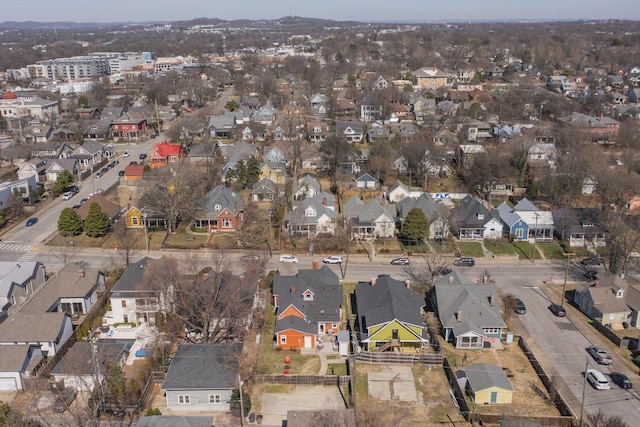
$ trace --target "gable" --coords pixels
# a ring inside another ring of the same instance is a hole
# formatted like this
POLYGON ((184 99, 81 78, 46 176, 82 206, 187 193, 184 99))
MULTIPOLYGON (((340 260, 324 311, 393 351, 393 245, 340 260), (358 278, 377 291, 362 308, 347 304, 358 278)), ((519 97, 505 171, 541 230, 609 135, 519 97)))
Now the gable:
POLYGON ((306 317, 297 307, 292 304, 283 310, 278 316, 277 319, 283 319, 292 316, 304 319, 306 319, 306 317))

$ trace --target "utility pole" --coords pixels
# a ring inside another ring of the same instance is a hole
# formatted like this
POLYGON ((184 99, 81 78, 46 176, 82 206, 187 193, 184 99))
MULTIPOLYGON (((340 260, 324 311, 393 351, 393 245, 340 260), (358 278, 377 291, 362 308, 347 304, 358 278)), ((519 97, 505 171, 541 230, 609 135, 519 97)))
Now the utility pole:
POLYGON ((565 295, 568 276, 570 263, 571 256, 575 255, 573 254, 575 253, 564 253, 564 254, 567 258, 564 280, 561 294, 560 295, 559 305, 563 308, 564 299, 564 295, 565 295))
POLYGON ((243 427, 244 410, 243 405, 243 395, 242 390, 243 382, 240 378, 240 374, 237 375, 239 391, 240 407, 241 412, 240 417, 240 423, 241 427, 243 427))
POLYGON ((584 407, 585 395, 587 379, 587 372, 589 364, 589 359, 585 355, 586 359, 584 375, 583 384, 582 395, 580 411, 579 424, 580 427, 584 426, 583 425, 583 415, 584 407))
POLYGON ((531 261, 533 263, 535 262, 536 244, 537 237, 537 233, 538 217, 539 215, 536 211, 535 216, 535 226, 533 236, 533 247, 531 261))

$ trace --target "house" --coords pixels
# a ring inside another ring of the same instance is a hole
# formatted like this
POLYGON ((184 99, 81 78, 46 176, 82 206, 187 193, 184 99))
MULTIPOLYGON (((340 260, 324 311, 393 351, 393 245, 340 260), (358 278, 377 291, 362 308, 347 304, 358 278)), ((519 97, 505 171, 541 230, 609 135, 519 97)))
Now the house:
POLYGON ((384 238, 393 237, 395 229, 395 221, 394 223, 395 212, 386 206, 384 198, 380 199, 376 198, 366 203, 357 196, 353 196, 343 205, 343 215, 347 228, 351 230, 351 239, 384 238))
POLYGON ((527 160, 528 162, 536 164, 544 163, 552 165, 556 161, 557 157, 557 151, 555 143, 542 143, 533 145, 528 149, 527 160))
POLYGON ((117 323, 132 323, 137 325, 146 324, 154 326, 156 322, 156 315, 162 311, 160 300, 159 290, 153 288, 147 281, 145 277, 145 268, 152 262, 164 263, 164 257, 157 260, 147 257, 145 257, 140 260, 129 265, 111 290, 110 299, 111 310, 106 313, 105 317, 110 325, 117 323))
POLYGON ((18 391, 24 389, 22 378, 31 376, 36 366, 43 361, 43 357, 36 348, 26 344, 18 345, 0 345, 0 391, 18 391))
POLYGON ((168 220, 166 215, 147 208, 140 208, 130 205, 124 214, 126 227, 135 229, 154 228, 162 228, 166 229, 168 220))
POLYGON ((19 310, 0 325, 0 347, 7 345, 17 346, 18 345, 28 345, 33 347, 34 354, 38 354, 44 357, 52 357, 61 349, 73 333, 73 328, 71 318, 66 313, 58 312, 24 313, 19 310))
POLYGON ((105 377, 113 364, 121 368, 125 365, 131 345, 115 340, 99 340, 95 342, 77 342, 68 350, 64 356, 55 366, 50 373, 54 381, 58 382, 62 381, 65 387, 75 388, 78 392, 93 392, 94 388, 105 381, 105 377))
POLYGON ((267 125, 260 123, 254 122, 250 122, 242 126, 241 132, 241 136, 242 140, 251 141, 266 141, 267 137, 267 125))
POLYGON ((335 233, 337 213, 334 207, 335 201, 335 197, 327 197, 327 193, 318 193, 316 196, 302 199, 295 204, 293 210, 287 213, 285 220, 286 226, 290 233, 306 234, 309 237, 316 237, 321 234, 329 234, 333 235, 335 233))
POLYGON ((199 162, 213 162, 216 158, 217 147, 216 143, 208 141, 204 141, 200 143, 195 143, 190 146, 187 156, 189 161, 198 163, 199 162))
POLYGON ((270 100, 267 100, 264 106, 263 106, 251 116, 252 122, 260 123, 266 125, 272 125, 275 121, 278 110, 274 107, 270 100))
POLYGON ((323 94, 318 93, 313 95, 310 102, 312 113, 315 118, 320 120, 326 118, 327 114, 327 104, 328 100, 327 96, 323 94))
POLYGON ((14 181, 0 183, 0 212, 11 205, 11 200, 15 197, 16 191, 20 194, 23 200, 28 198, 32 191, 36 191, 37 185, 35 176, 30 176, 26 178, 14 181))
POLYGON ((526 223, 514 210, 507 202, 504 202, 495 209, 504 226, 503 231, 504 235, 515 241, 528 241, 529 229, 526 223))
POLYGON ((9 312, 11 313, 31 295, 46 282, 46 271, 44 265, 36 261, 19 262, 9 261, 0 261, 0 321, 4 320, 9 312))
POLYGON ((357 282, 355 292, 357 324, 361 344, 364 351, 416 351, 428 346, 428 333, 422 319, 422 309, 425 304, 424 298, 415 293, 410 287, 410 281, 404 282, 396 280, 387 275, 380 275, 370 281, 357 282))
POLYGON ((306 129, 307 137, 310 142, 324 142, 329 135, 330 131, 330 127, 329 123, 325 122, 316 122, 310 121, 306 123, 306 129))
POLYGON ((110 126, 111 132, 111 136, 115 138, 123 138, 131 140, 137 140, 147 132, 148 126, 147 119, 143 113, 139 112, 127 112, 112 120, 110 126))
POLYGON ((449 235, 449 229, 447 213, 445 207, 442 203, 437 203, 428 193, 423 193, 417 198, 412 198, 408 197, 403 199, 396 204, 397 215, 396 222, 400 229, 404 221, 410 211, 415 208, 422 210, 429 223, 429 239, 446 239, 449 235))
POLYGON ((377 123, 374 123, 368 128, 366 136, 367 142, 371 143, 378 141, 389 141, 391 137, 391 134, 387 127, 381 125, 377 123))
POLYGON ((101 194, 97 193, 88 198, 88 200, 79 207, 76 212, 84 222, 89 212, 90 207, 93 203, 97 203, 105 214, 107 214, 111 221, 113 223, 121 213, 121 208, 116 204, 108 200, 101 194))
POLYGON ((595 208, 562 208, 553 213, 553 218, 555 226, 555 233, 558 238, 567 240, 572 247, 584 247, 588 245, 599 247, 606 245, 606 226, 600 210, 595 208))
POLYGON ((409 188, 399 180, 396 180, 388 189, 386 195, 387 200, 392 203, 396 203, 408 197, 409 197, 410 193, 409 188))
POLYGON ((555 227, 552 212, 540 210, 537 206, 526 198, 522 198, 515 206, 513 210, 524 222, 526 224, 529 231, 528 236, 529 241, 548 242, 552 242, 555 227))
POLYGON ((213 416, 188 416, 166 415, 159 415, 155 416, 148 416, 140 417, 136 423, 136 427, 211 427, 215 425, 213 416))
POLYGON ((444 338, 458 349, 482 349, 493 341, 499 341, 503 330, 506 326, 501 317, 500 301, 495 284, 477 284, 454 271, 437 280, 432 287, 431 300, 441 324, 444 338))
POLYGON ((335 128, 336 136, 345 140, 350 143, 358 143, 362 141, 364 135, 363 130, 363 123, 358 121, 336 121, 335 128))
POLYGON ((475 405, 498 404, 511 404, 514 390, 510 383, 508 378, 504 371, 501 367, 483 362, 466 366, 464 371, 466 378, 466 392, 471 398, 475 405))
POLYGON ((226 139, 234 137, 236 130, 237 126, 236 121, 236 114, 233 112, 225 112, 224 114, 211 116, 207 127, 209 131, 209 136, 212 138, 224 138, 226 139))
POLYGON ((165 392, 168 409, 181 412, 226 412, 230 411, 233 390, 238 386, 238 366, 242 351, 242 344, 180 344, 172 361, 161 387, 165 392))
POLYGON ((144 176, 144 165, 138 164, 134 164, 132 165, 127 165, 124 170, 124 178, 126 182, 142 181, 144 176))
POLYGON ((286 164, 282 163, 264 162, 260 167, 260 179, 266 179, 270 180, 276 184, 280 186, 284 186, 285 182, 286 174, 286 164))
POLYGON ((154 144, 154 148, 152 153, 150 157, 151 163, 152 168, 166 165, 169 163, 176 163, 182 158, 184 153, 183 148, 181 144, 171 144, 166 141, 162 141, 164 142, 154 144))
POLYGON ((442 87, 447 87, 451 85, 453 81, 453 79, 451 75, 440 70, 434 67, 423 67, 413 72, 414 84, 420 89, 436 89, 442 87))
POLYGON ((362 175, 355 179, 356 188, 365 189, 374 189, 377 187, 377 183, 378 183, 377 179, 372 176, 368 173, 366 173, 362 175))
POLYGON ((459 239, 498 239, 502 238, 503 232, 503 226, 499 219, 495 218, 483 203, 469 195, 468 195, 460 201, 459 205, 451 209, 450 214, 450 225, 452 233, 459 239))
POLYGON ((298 182, 293 194, 295 200, 300 200, 304 198, 309 198, 313 197, 321 191, 320 185, 316 179, 312 175, 306 174, 299 178, 298 182))
POLYGON ((613 325, 620 326, 624 323, 630 324, 632 320, 632 310, 627 303, 625 295, 628 285, 625 280, 615 275, 612 283, 608 284, 597 281, 587 284, 577 284, 574 296, 574 302, 585 315, 603 325, 613 325))
POLYGON ((601 115, 599 118, 580 113, 574 112, 570 116, 559 117, 558 121, 569 127, 573 128, 590 138, 592 142, 600 144, 608 144, 616 142, 619 133, 620 123, 612 118, 601 115))
POLYGON ((279 193, 278 187, 271 179, 263 178, 253 185, 251 192, 251 200, 256 202, 269 201, 275 201, 279 193))
POLYGON ((96 269, 83 268, 80 263, 69 263, 43 285, 38 288, 19 308, 20 312, 25 313, 62 312, 70 316, 74 321, 80 316, 87 315, 98 301, 98 290, 104 288, 105 282, 105 275, 96 269))
POLYGON ((46 160, 38 158, 33 158, 23 163, 18 169, 17 174, 19 180, 27 178, 31 176, 35 176, 38 183, 44 183, 46 180, 46 172, 47 164, 46 160))
POLYGON ((87 120, 86 124, 81 131, 82 133, 82 137, 89 140, 104 140, 110 137, 111 128, 110 126, 110 122, 105 120, 87 120))
POLYGON ((25 143, 44 143, 48 142, 52 135, 54 129, 50 126, 39 123, 37 124, 29 125, 23 128, 22 133, 23 139, 25 143))
POLYGON ((318 269, 298 270, 298 274, 291 276, 285 276, 277 271, 273 281, 273 290, 274 306, 276 317, 275 332, 277 345, 281 348, 290 349, 315 348, 338 334, 343 312, 343 292, 337 275, 326 265, 318 269))
POLYGON ((233 232, 238 229, 242 221, 244 213, 244 201, 239 194, 224 186, 217 186, 210 190, 201 200, 197 202, 196 211, 194 215, 194 221, 195 227, 201 228, 205 228, 210 231, 220 231, 233 232))
POLYGON ((45 176, 47 182, 55 182, 60 174, 65 171, 70 173, 75 176, 79 173, 79 162, 75 159, 69 159, 63 158, 61 159, 53 159, 47 160, 47 166, 45 170, 45 176))
POLYGON ((102 144, 94 141, 87 141, 82 145, 78 146, 72 153, 69 158, 75 159, 79 162, 82 169, 84 170, 92 168, 93 166, 101 161, 103 157, 103 152, 104 150, 102 144))
POLYGON ((323 155, 318 145, 314 144, 309 146, 303 151, 301 155, 302 161, 302 169, 308 171, 316 171, 325 167, 326 163, 323 155))
POLYGON ((263 158, 264 163, 287 163, 287 157, 284 151, 279 146, 274 145, 267 151, 263 158))

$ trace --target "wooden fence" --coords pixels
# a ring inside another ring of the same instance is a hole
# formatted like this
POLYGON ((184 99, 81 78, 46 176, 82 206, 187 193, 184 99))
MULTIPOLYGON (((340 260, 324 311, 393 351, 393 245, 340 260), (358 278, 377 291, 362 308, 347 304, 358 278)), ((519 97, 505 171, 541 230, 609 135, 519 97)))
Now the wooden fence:
POLYGON ((297 385, 316 386, 348 386, 350 381, 350 376, 328 375, 323 376, 309 375, 277 375, 261 375, 256 378, 256 383, 271 384, 297 385))
POLYGON ((360 362, 369 363, 385 363, 408 364, 419 364, 442 365, 444 360, 442 353, 405 353, 383 352, 362 352, 356 355, 356 360, 360 362))

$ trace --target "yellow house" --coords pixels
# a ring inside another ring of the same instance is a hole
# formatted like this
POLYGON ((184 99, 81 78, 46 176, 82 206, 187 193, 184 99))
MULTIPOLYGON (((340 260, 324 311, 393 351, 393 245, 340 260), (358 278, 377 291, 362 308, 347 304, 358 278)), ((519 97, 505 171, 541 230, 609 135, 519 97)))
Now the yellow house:
POLYGON ((443 86, 447 87, 451 85, 452 80, 449 74, 433 67, 423 67, 413 73, 416 84, 417 87, 423 89, 436 89, 443 86))
POLYGON ((285 163, 280 163, 266 162, 261 165, 260 171, 260 179, 265 178, 270 180, 278 185, 284 185, 286 176, 285 163))
POLYGON ((143 228, 143 212, 135 206, 131 206, 125 214, 126 227, 129 228, 139 228, 139 229, 143 228))
POLYGON ((497 404, 510 404, 512 401, 513 389, 508 378, 501 367, 482 362, 468 366, 464 369, 467 380, 466 387, 467 394, 473 399, 474 403, 478 405, 497 404))

